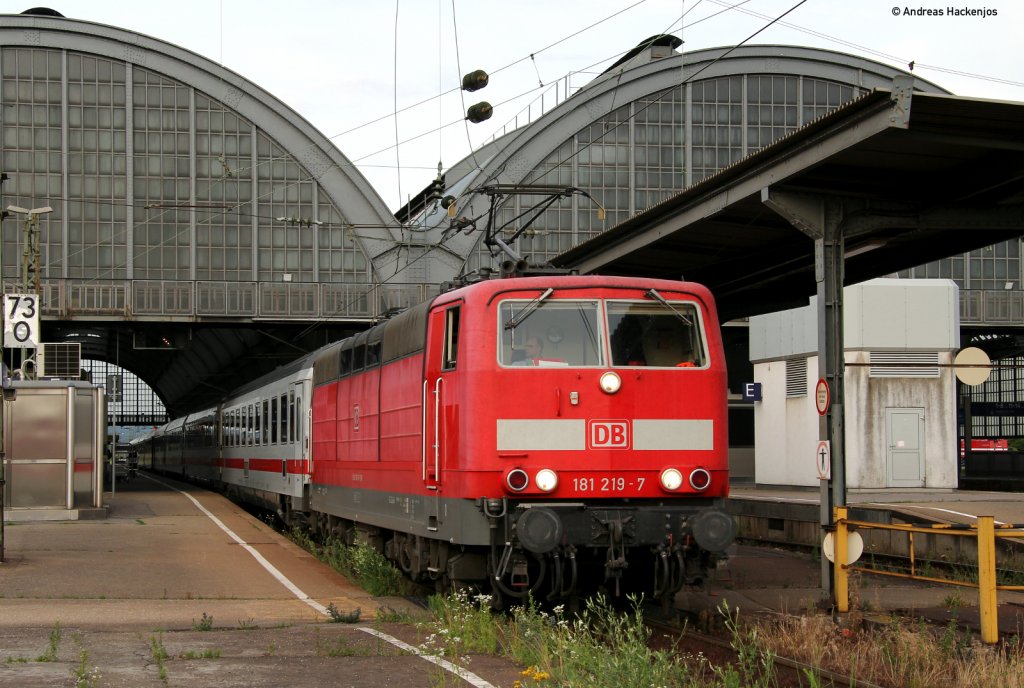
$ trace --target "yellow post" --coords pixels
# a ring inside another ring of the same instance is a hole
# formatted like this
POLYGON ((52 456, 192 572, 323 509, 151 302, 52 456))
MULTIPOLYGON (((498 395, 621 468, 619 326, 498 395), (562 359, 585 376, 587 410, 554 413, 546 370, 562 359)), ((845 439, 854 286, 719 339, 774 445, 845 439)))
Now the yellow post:
POLYGON ((849 612, 848 573, 846 569, 848 556, 848 544, 847 540, 848 530, 846 522, 848 511, 846 507, 834 507, 835 536, 834 559, 834 587, 836 603, 838 612, 842 613, 849 612))
POLYGON ((994 520, 993 516, 979 516, 977 525, 978 535, 977 548, 978 552, 979 582, 979 607, 981 631, 981 638, 984 643, 995 644, 998 640, 998 628, 994 520))

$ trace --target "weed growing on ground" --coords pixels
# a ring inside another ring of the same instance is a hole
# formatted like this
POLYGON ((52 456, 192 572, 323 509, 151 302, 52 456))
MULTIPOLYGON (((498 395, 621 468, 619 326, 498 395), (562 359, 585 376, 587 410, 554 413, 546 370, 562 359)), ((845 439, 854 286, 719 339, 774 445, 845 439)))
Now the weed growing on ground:
POLYGON ((337 638, 333 644, 324 643, 319 628, 315 628, 315 647, 316 655, 320 657, 340 657, 365 656, 369 653, 364 649, 350 645, 344 634, 339 634, 337 638))
POLYGON ((157 636, 151 636, 150 641, 151 655, 157 666, 158 671, 158 675, 161 681, 166 684, 168 680, 167 671, 165 663, 169 656, 162 642, 162 633, 157 636))
POLYGON ((389 596, 401 594, 405 583, 400 571, 392 565, 384 556, 369 545, 363 544, 348 546, 335 539, 327 541, 319 551, 319 557, 337 571, 351 578, 373 596, 389 596))
POLYGON ((76 688, 95 688, 101 675, 98 667, 94 666, 91 670, 88 666, 89 655, 82 645, 82 638, 80 634, 76 634, 74 639, 78 649, 78 662, 71 672, 75 680, 75 684, 76 688))
POLYGON ((237 630, 255 630, 259 629, 259 625, 255 624, 253 618, 251 617, 245 620, 238 620, 237 630))
POLYGON ((397 610, 387 605, 382 605, 376 610, 375 617, 378 622, 387 623, 411 623, 413 619, 412 615, 407 611, 401 610, 397 610))
POLYGON ((350 612, 344 613, 337 609, 333 602, 328 605, 327 610, 330 618, 329 623, 345 623, 349 624, 358 622, 361 615, 361 608, 357 608, 350 612))
POLYGON ((616 612, 606 598, 598 596, 587 600, 584 610, 572 618, 566 617, 563 608, 557 607, 550 613, 540 609, 530 601, 514 610, 502 633, 502 647, 505 654, 526 666, 520 687, 539 685, 549 679, 553 685, 584 685, 599 688, 626 686, 716 686, 707 671, 703 656, 677 658, 673 650, 652 650, 648 648, 650 632, 643 621, 639 598, 631 598, 632 611, 625 613, 616 612))
POLYGON ((388 596, 401 594, 408 586, 400 571, 391 564, 384 556, 371 546, 363 543, 350 546, 335 538, 329 538, 322 545, 315 542, 308 531, 295 527, 288 532, 288 538, 339 572, 353 580, 373 596, 388 596))
POLYGON ((714 668, 714 673, 725 686, 744 686, 752 688, 768 688, 775 684, 774 667, 775 654, 762 643, 758 627, 754 625, 741 627, 739 619, 739 610, 731 611, 726 602, 719 607, 720 614, 724 617, 726 626, 732 638, 731 645, 738 658, 736 666, 727 665, 714 668))
POLYGON ((428 607, 436 619, 423 625, 432 632, 424 644, 424 650, 446 657, 456 657, 467 652, 494 653, 498 648, 498 626, 490 609, 490 596, 478 595, 471 600, 469 591, 461 590, 446 597, 437 595, 428 598, 428 607))
POLYGON ((57 661, 58 653, 62 635, 62 631, 59 620, 54 625, 50 632, 48 649, 35 660, 38 662, 53 662, 57 661))
POLYGON ((194 618, 192 622, 192 630, 197 631, 210 631, 213 627, 213 617, 204 612, 198 623, 194 618))

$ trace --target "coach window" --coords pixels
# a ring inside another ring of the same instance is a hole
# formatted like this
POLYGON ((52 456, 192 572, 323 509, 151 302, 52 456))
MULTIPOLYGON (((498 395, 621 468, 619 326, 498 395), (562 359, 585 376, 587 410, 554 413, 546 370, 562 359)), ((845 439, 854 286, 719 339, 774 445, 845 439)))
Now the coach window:
POLYGON ((246 446, 253 446, 253 435, 255 432, 254 424, 255 412, 255 408, 253 408, 253 404, 250 403, 246 411, 245 428, 246 426, 246 446))
POLYGON ((446 310, 445 333, 443 352, 442 370, 451 370, 455 369, 457 364, 458 346, 460 323, 460 307, 454 307, 446 310))
POLYGON ((275 444, 278 442, 278 431, 280 415, 279 414, 279 402, 278 397, 275 397, 270 400, 270 443, 275 444))
POLYGON ((343 376, 350 374, 352 371, 352 348, 343 348, 340 352, 340 361, 339 365, 340 375, 343 376))
POLYGON ((282 394, 280 397, 280 405, 281 433, 280 437, 283 444, 289 442, 289 423, 288 398, 287 394, 282 394))
POLYGON ((253 426, 254 426, 253 435, 253 446, 260 446, 263 440, 262 425, 262 420, 263 416, 262 411, 262 406, 260 402, 256 402, 254 405, 255 415, 253 426))
POLYGON ((357 372, 363 369, 365 361, 365 345, 358 345, 353 350, 353 356, 352 371, 357 372))
POLYGON ((269 405, 269 400, 264 399, 262 403, 262 422, 260 426, 260 445, 266 445, 269 443, 269 424, 270 420, 269 405))
POLYGON ((295 425, 296 412, 295 405, 295 396, 294 392, 288 392, 288 417, 289 437, 289 441, 295 442, 296 438, 295 425))

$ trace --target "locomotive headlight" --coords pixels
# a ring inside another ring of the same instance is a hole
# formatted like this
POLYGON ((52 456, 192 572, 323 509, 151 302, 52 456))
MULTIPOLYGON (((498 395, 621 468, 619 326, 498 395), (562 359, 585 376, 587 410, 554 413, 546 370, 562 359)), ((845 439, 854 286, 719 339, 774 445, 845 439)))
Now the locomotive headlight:
POLYGON ((608 394, 613 394, 620 390, 621 384, 621 379, 618 374, 612 371, 609 371, 602 374, 600 378, 600 386, 603 391, 608 394))
POLYGON ((660 481, 662 486, 665 490, 672 491, 678 490, 683 483, 683 476, 681 472, 673 467, 663 470, 660 476, 660 481))
POLYGON ((527 473, 519 467, 508 472, 505 478, 507 487, 514 492, 520 492, 527 488, 529 484, 529 478, 527 473))
POLYGON ((558 486, 558 477, 555 471, 546 468, 539 470, 535 476, 535 484, 537 488, 544 492, 551 492, 558 486))
POLYGON ((702 491, 708 488, 711 482, 711 477, 709 472, 702 468, 697 468, 690 473, 689 480, 690 485, 694 490, 702 491))

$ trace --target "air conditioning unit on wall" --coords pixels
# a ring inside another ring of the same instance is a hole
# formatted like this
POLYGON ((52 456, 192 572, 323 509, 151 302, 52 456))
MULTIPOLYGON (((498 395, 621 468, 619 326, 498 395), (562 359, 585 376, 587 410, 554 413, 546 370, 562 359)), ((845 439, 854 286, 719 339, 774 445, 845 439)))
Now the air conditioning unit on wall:
POLYGON ((35 356, 36 364, 36 375, 38 379, 47 379, 79 380, 81 373, 81 343, 41 343, 35 356))

